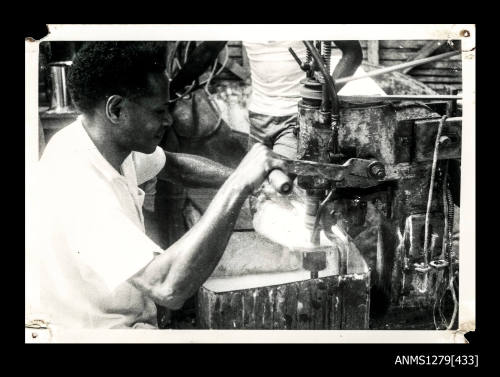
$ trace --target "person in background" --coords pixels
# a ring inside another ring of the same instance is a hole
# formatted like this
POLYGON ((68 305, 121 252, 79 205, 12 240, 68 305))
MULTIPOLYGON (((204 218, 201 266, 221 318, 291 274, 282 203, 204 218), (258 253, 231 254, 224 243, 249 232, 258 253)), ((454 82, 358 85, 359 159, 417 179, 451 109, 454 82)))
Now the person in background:
MULTIPOLYGON (((293 131, 297 121, 300 83, 306 76, 288 50, 290 46, 301 60, 305 62, 306 48, 302 41, 243 41, 243 45, 247 53, 250 67, 252 84, 252 92, 248 108, 249 112, 250 130, 249 146, 258 141, 273 149, 277 153, 291 159, 295 159, 297 150, 297 138, 293 131)), ((332 75, 334 79, 354 75, 360 75, 365 73, 360 66, 362 61, 362 50, 358 41, 333 41, 340 50, 332 49, 331 66, 333 70, 332 75)), ((337 85, 336 89, 339 94, 350 95, 364 95, 385 94, 383 90, 370 78, 337 85)))
POLYGON ((225 180, 203 216, 185 235, 164 251, 145 234, 143 212, 144 192, 137 186, 154 178, 164 165, 174 179, 194 180, 192 174, 199 174, 201 180, 208 180, 214 171, 203 169, 203 160, 164 152, 158 145, 171 120, 169 113, 169 82, 165 74, 165 44, 149 42, 90 42, 83 46, 76 55, 69 73, 68 83, 74 103, 82 114, 76 121, 56 133, 47 144, 38 166, 30 206, 31 214, 27 248, 39 262, 39 300, 40 312, 46 314, 51 327, 78 328, 157 328, 156 304, 175 310, 180 308, 210 275, 222 256, 241 207, 246 198, 260 186, 273 169, 287 170, 274 153, 262 144, 255 145, 225 180))

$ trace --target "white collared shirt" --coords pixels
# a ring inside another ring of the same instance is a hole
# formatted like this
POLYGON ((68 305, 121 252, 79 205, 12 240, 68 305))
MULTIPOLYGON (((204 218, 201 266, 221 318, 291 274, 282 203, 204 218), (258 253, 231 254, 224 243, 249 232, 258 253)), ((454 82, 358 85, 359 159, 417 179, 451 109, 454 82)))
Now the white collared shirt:
POLYGON ((123 175, 116 171, 97 149, 79 119, 54 135, 48 144, 38 164, 35 182, 33 219, 30 223, 29 252, 33 252, 39 264, 39 310, 47 315, 52 327, 86 328, 157 327, 155 303, 126 281, 150 262, 156 253, 163 253, 162 249, 145 235, 142 211, 144 193, 137 185, 156 176, 165 164, 165 154, 158 146, 155 152, 149 155, 133 152, 124 161, 121 167, 123 175))

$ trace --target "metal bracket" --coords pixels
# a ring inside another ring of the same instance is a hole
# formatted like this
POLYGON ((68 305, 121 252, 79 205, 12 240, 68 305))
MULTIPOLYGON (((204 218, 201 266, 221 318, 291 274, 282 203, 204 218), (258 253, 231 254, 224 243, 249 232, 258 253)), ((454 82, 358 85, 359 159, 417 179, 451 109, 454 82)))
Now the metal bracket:
POLYGON ((341 165, 301 160, 294 160, 282 158, 285 162, 289 172, 302 176, 309 176, 320 177, 335 182, 336 187, 370 187, 378 185, 385 176, 385 169, 383 164, 378 161, 355 158, 351 158, 341 165))

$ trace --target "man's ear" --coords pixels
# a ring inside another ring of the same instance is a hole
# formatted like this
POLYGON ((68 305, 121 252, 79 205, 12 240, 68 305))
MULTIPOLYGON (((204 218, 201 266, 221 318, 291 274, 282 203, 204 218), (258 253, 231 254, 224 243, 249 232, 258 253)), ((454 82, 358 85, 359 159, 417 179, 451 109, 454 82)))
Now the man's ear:
POLYGON ((124 99, 122 96, 118 95, 111 95, 107 100, 105 106, 105 112, 106 116, 110 122, 115 123, 115 124, 119 122, 119 120, 121 112, 124 99))

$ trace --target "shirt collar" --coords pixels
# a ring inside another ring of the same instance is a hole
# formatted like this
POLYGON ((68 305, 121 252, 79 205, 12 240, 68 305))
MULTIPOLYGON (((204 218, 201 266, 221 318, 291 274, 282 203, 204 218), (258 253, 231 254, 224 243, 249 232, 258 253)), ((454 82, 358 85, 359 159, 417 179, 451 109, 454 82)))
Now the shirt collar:
MULTIPOLYGON (((84 127, 82 120, 82 116, 80 115, 75 122, 78 135, 79 144, 78 147, 87 152, 91 162, 109 181, 118 180, 124 180, 125 178, 107 161, 97 148, 84 127)), ((126 175, 131 172, 130 165, 132 161, 131 152, 125 159, 121 165, 121 169, 124 175, 126 175)))

